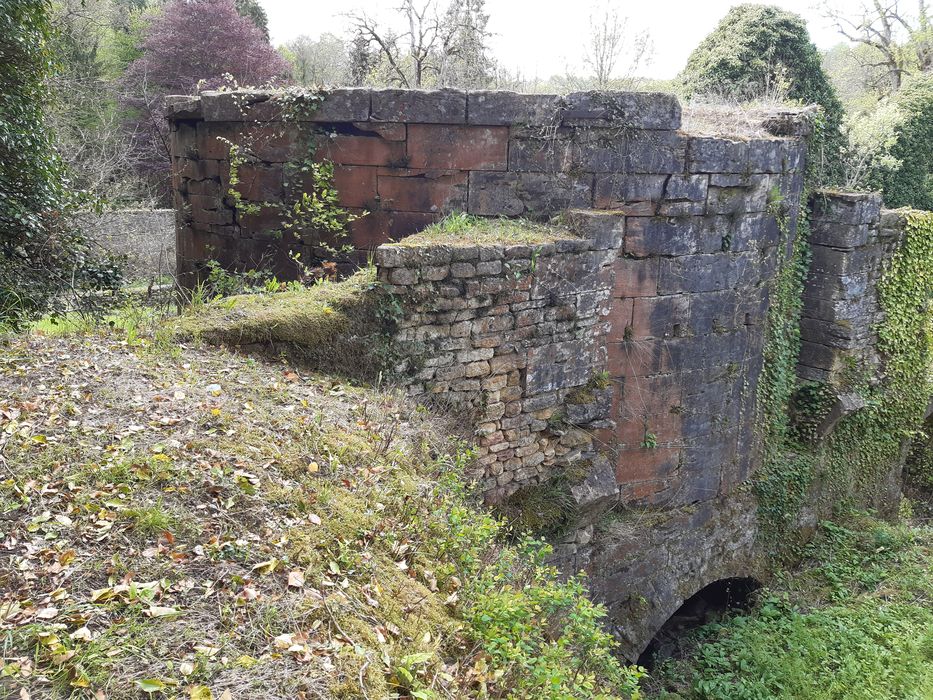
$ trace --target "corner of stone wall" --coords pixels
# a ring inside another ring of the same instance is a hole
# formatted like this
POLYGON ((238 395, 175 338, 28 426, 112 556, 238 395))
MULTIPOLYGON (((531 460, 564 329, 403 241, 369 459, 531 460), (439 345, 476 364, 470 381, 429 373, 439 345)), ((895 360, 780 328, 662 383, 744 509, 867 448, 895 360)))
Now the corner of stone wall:
POLYGON ((594 437, 595 431, 610 430, 611 391, 606 382, 608 320, 613 282, 613 263, 621 246, 624 218, 621 214, 580 212, 569 213, 565 223, 579 235, 534 245, 464 245, 424 244, 382 245, 374 254, 379 279, 401 308, 394 345, 402 358, 402 381, 411 395, 427 401, 435 396, 471 417, 478 448, 476 477, 488 503, 500 503, 520 488, 573 472, 571 491, 583 515, 614 504, 618 492, 611 461, 600 453, 602 446, 594 437))
POLYGON ((798 377, 803 381, 824 385, 834 392, 833 404, 817 428, 818 436, 825 437, 845 417, 864 407, 866 402, 857 394, 846 390, 847 375, 856 370, 879 379, 883 371, 883 362, 877 351, 876 329, 882 318, 877 288, 885 262, 892 256, 903 235, 906 219, 903 212, 882 210, 880 194, 874 193, 854 193, 823 190, 815 192, 811 199, 811 259, 804 287, 801 321, 801 349, 798 366, 798 377))

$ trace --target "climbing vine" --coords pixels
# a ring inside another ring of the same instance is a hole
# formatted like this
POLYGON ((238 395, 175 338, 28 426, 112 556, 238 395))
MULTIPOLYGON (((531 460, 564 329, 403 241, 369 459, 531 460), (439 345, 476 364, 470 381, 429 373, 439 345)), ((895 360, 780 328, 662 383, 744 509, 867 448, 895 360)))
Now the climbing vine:
MULTIPOLYGON (((774 553, 783 552, 817 476, 820 480, 820 495, 831 505, 874 497, 887 472, 899 460, 907 440, 920 425, 931 391, 931 299, 933 295, 933 212, 909 212, 902 242, 884 269, 877 288, 883 319, 876 329, 884 370, 880 382, 853 361, 842 371, 833 388, 817 383, 798 384, 796 367, 800 346, 799 324, 804 280, 809 266, 808 223, 806 210, 802 210, 791 255, 779 270, 773 287, 762 376, 758 390, 758 411, 763 460, 755 483, 762 537, 774 553), (837 389, 858 394, 865 406, 843 419, 824 440, 818 440, 816 425, 832 404, 837 389)), ((789 243, 789 221, 785 212, 775 209, 784 245, 789 243)), ((811 152, 821 137, 818 128, 809 148, 811 152)), ((804 188, 803 201, 809 199, 809 179, 804 188)))
POLYGON ((229 140, 229 184, 228 195, 239 215, 259 214, 264 208, 276 211, 282 224, 272 234, 280 238, 288 234, 331 255, 337 255, 350 252, 353 248, 345 243, 348 233, 348 225, 365 214, 354 214, 339 205, 339 194, 334 183, 334 163, 316 157, 318 141, 324 131, 308 122, 326 97, 323 91, 289 88, 275 99, 280 109, 281 121, 286 125, 302 122, 310 133, 305 152, 298 158, 290 160, 283 165, 285 201, 251 201, 244 199, 236 186, 241 183, 240 168, 251 161, 249 137, 241 133, 238 144, 229 140))

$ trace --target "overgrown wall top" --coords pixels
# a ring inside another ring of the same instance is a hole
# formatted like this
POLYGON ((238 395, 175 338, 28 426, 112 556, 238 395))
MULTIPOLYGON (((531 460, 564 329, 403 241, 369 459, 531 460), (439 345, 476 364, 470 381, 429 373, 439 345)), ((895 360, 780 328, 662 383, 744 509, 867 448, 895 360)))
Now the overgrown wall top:
MULTIPOLYGON (((281 205, 290 205, 315 184, 295 165, 308 159, 334 163, 333 183, 341 206, 360 218, 349 224, 350 259, 360 262, 375 245, 412 234, 452 210, 487 216, 520 216, 543 218, 569 207, 611 209, 638 217, 670 219, 695 215, 708 196, 701 175, 719 173, 749 175, 758 186, 767 188, 759 174, 798 170, 804 152, 800 140, 769 137, 734 141, 681 133, 681 107, 672 95, 647 93, 578 93, 565 96, 488 92, 340 89, 315 96, 310 107, 295 110, 296 99, 269 93, 205 93, 195 98, 171 98, 172 148, 176 208, 182 213, 178 231, 178 270, 188 278, 212 258, 229 267, 271 266, 281 274, 295 276, 297 269, 289 254, 298 252, 306 263, 323 256, 318 244, 329 234, 308 229, 282 235, 281 205), (230 146, 238 144, 242 160, 231 195, 230 146)), ((734 184, 716 182, 711 193, 723 214, 729 214, 728 194, 734 184)), ((771 130, 784 133, 792 120, 771 119, 771 130)))

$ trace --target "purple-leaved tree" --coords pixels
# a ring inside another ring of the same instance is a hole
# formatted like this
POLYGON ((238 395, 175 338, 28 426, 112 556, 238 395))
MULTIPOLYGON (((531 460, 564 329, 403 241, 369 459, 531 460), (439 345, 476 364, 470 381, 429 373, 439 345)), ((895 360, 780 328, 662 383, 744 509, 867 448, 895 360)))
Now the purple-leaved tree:
POLYGON ((128 124, 133 133, 134 157, 141 171, 162 182, 160 189, 168 198, 169 147, 164 98, 170 94, 192 94, 199 89, 216 88, 233 80, 236 84, 254 86, 287 82, 289 74, 289 64, 271 46, 261 30, 249 19, 238 14, 233 0, 172 0, 148 26, 142 46, 142 56, 130 65, 125 75, 128 96, 127 105, 132 116, 128 124))

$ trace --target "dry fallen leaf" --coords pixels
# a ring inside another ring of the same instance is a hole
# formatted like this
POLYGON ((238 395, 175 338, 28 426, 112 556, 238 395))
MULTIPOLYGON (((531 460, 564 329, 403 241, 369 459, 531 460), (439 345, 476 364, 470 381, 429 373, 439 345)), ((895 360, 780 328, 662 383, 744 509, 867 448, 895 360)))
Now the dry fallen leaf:
POLYGON ((289 572, 288 577, 288 586, 295 588, 302 588, 305 582, 305 578, 303 572, 297 570, 289 572))

